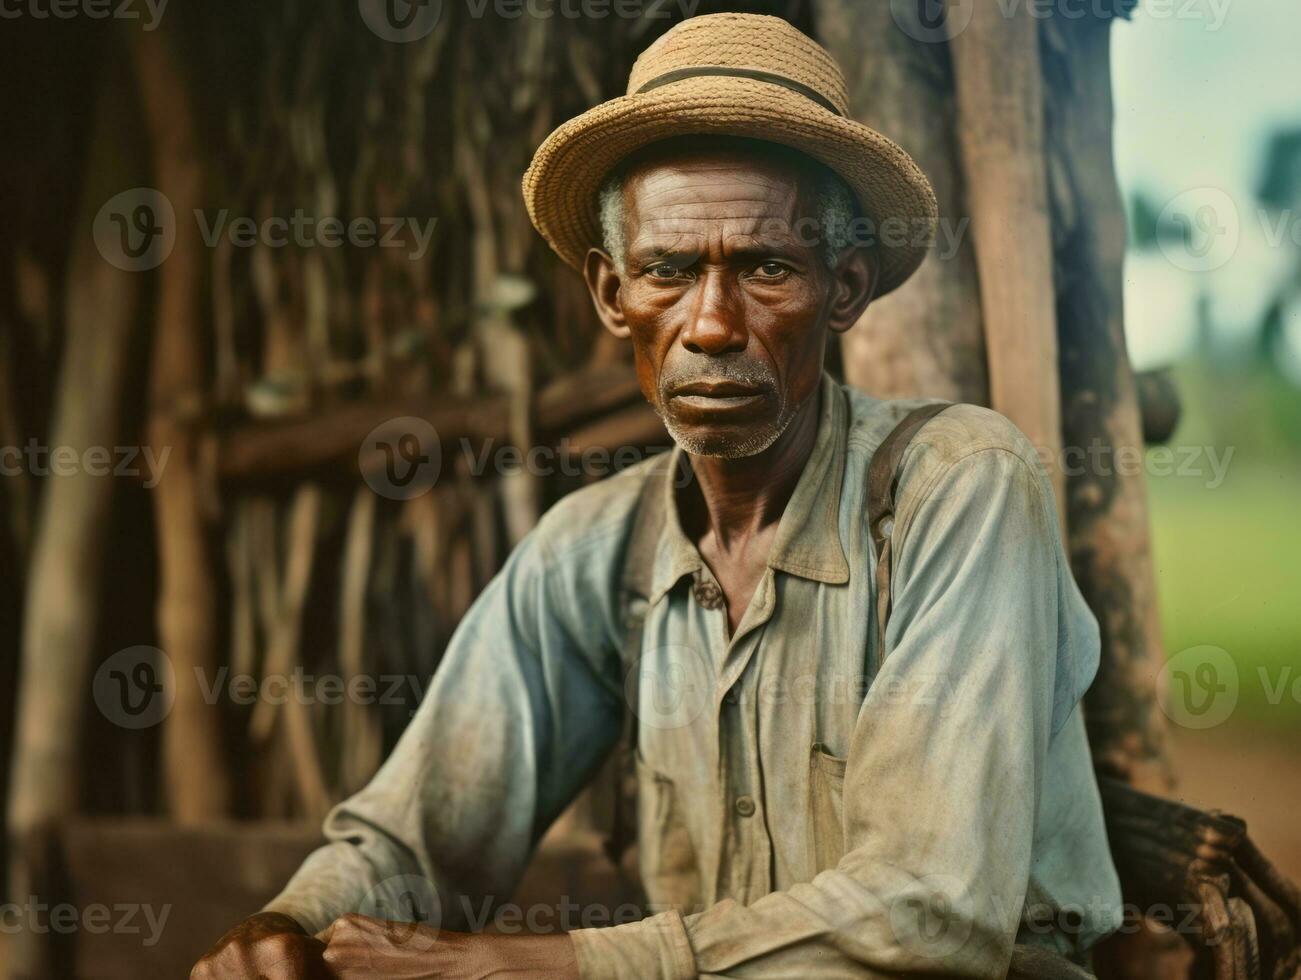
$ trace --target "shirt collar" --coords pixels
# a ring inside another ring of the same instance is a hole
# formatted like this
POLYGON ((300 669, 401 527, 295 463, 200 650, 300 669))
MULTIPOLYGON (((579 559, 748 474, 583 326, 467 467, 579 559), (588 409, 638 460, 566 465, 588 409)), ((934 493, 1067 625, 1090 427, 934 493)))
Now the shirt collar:
MULTIPOLYGON (((847 445, 848 413, 844 391, 825 371, 821 378, 819 420, 814 446, 781 518, 767 564, 770 568, 828 584, 843 584, 849 581, 849 569, 839 534, 839 512, 847 445)), ((675 493, 678 475, 687 472, 689 464, 681 447, 673 447, 670 463, 654 477, 662 481, 665 522, 657 551, 650 601, 653 605, 685 575, 700 571, 704 565, 695 544, 682 532, 675 493)))

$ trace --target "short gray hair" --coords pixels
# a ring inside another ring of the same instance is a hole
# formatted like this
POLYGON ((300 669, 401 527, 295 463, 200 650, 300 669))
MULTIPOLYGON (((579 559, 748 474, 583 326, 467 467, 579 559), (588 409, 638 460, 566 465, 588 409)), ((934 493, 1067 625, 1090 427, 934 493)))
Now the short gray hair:
MULTIPOLYGON (((807 172, 812 181, 816 223, 822 234, 818 237, 818 247, 824 261, 830 269, 835 270, 842 250, 854 243, 853 225, 857 212, 856 198, 843 180, 827 167, 807 168, 807 172)), ((619 268, 623 268, 627 249, 625 225, 624 184, 627 167, 619 167, 604 179, 599 191, 598 202, 603 247, 619 268)))

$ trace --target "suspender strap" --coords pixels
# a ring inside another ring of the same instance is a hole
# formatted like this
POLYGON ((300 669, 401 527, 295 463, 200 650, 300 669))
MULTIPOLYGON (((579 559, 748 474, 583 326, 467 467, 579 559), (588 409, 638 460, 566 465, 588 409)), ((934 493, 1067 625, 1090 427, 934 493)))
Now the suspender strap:
POLYGON ((621 663, 625 701, 622 732, 617 752, 617 774, 614 789, 614 809, 610 835, 605 842, 606 853, 616 865, 636 835, 637 770, 636 765, 639 722, 640 661, 647 600, 652 590, 653 570, 657 547, 664 523, 663 476, 672 455, 666 453, 652 465, 639 492, 623 567, 620 598, 624 629, 621 663))
POLYGON ((885 657, 886 628, 891 610, 892 533, 894 525, 895 499, 902 459, 914 436, 931 419, 949 407, 951 403, 940 402, 919 407, 905 415, 875 451, 868 470, 868 521, 877 559, 875 571, 877 615, 877 669, 885 657))

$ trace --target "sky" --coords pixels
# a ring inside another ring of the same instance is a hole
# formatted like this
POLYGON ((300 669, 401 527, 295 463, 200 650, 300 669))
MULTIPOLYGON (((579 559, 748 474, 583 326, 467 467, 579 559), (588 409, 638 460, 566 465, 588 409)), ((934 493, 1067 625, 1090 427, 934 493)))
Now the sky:
MULTIPOLYGON (((1127 201, 1135 190, 1144 191, 1167 215, 1189 223, 1192 247, 1172 245, 1159 251, 1131 255, 1126 266, 1126 314, 1131 354, 1139 369, 1171 364, 1187 351, 1195 333, 1194 313, 1199 294, 1206 294, 1217 333, 1228 335, 1250 332, 1279 281, 1297 275, 1301 214, 1265 215, 1254 196, 1268 136, 1279 127, 1301 127, 1301 0, 1142 0, 1131 21, 1117 21, 1113 31, 1113 81, 1116 108, 1115 133, 1117 171, 1127 201)), ((1301 377, 1301 309, 1294 309, 1291 329, 1298 381, 1301 377)))

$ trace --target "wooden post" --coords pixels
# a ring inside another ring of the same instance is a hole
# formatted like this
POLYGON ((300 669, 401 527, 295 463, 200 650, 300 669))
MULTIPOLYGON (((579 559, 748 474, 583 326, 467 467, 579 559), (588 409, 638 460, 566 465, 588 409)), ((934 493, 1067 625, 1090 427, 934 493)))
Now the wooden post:
POLYGON ((222 752, 218 708, 204 702, 196 670, 210 681, 218 664, 216 586, 200 505, 202 487, 192 424, 202 405, 203 382, 200 304, 205 256, 194 210, 202 207, 203 171, 188 88, 171 49, 167 27, 152 31, 135 33, 133 59, 153 157, 155 187, 168 197, 178 218, 174 249, 161 270, 151 367, 149 440, 158 452, 170 448, 170 460, 153 494, 160 565, 160 592, 157 605, 158 632, 163 650, 171 659, 177 682, 175 701, 165 726, 164 761, 167 796, 172 814, 184 824, 227 815, 231 778, 222 752))
POLYGON ((941 227, 938 240, 918 272, 899 290, 872 305, 858 324, 841 337, 845 381, 877 397, 934 397, 986 405, 989 401, 980 298, 955 134, 954 101, 948 78, 948 53, 942 37, 928 37, 922 28, 905 30, 895 18, 904 16, 904 4, 855 0, 819 0, 816 9, 819 38, 845 70, 852 117, 883 132, 909 152, 932 181, 940 207, 941 227))
POLYGON ((1102 629, 1102 661, 1098 676, 1086 699, 1086 718, 1097 768, 1156 793, 1171 788, 1171 776, 1154 682, 1164 660, 1151 549, 1144 473, 1124 473, 1115 464, 1117 452, 1143 453, 1143 435, 1135 380, 1125 346, 1122 293, 1125 220, 1112 160, 1113 105, 1110 78, 1110 18, 1085 17, 1080 19, 1050 18, 1044 24, 1047 117, 1053 188, 1064 443, 1085 451, 1086 464, 1068 478, 1067 495, 1070 552, 1074 574, 1102 629), (1089 454, 1094 447, 1107 455, 1089 454))
POLYGON ((976 3, 950 32, 959 136, 984 317, 991 406, 1014 421, 1036 447, 1053 483, 1060 516, 1064 522, 1064 482, 1060 462, 1061 434, 1054 282, 1046 182, 1038 21, 1026 5, 1005 12, 998 3, 976 3))
MULTIPOLYGON (((1098 674, 1083 703, 1095 768, 1156 794, 1171 790, 1173 782, 1155 686, 1163 655, 1148 519, 1145 476, 1116 466, 1118 452, 1142 456, 1144 441, 1138 393, 1125 342, 1122 289, 1126 228, 1113 162, 1113 105, 1110 58, 1111 17, 1047 18, 1041 28, 1047 170, 1054 176, 1050 184, 1062 409, 1062 443, 1076 455, 1065 476, 1068 547, 1074 576, 1100 625, 1101 656, 1098 674)), ((1097 950, 1094 963, 1099 976, 1112 980, 1176 980, 1187 975, 1188 950, 1178 934, 1143 919, 1140 930, 1115 935, 1097 950)))
MULTIPOLYGON (((78 469, 73 475, 48 475, 32 546, 26 597, 8 820, 11 857, 9 895, 19 901, 35 893, 34 861, 51 824, 79 809, 79 767, 84 715, 94 662, 100 576, 110 527, 115 478, 78 469)), ((140 273, 116 268, 97 249, 93 232, 97 214, 107 201, 138 183, 141 167, 135 153, 138 123, 130 85, 109 55, 101 87, 67 272, 65 340, 49 447, 70 447, 81 460, 88 449, 121 444, 120 413, 127 360, 142 290, 140 273)), ((10 973, 17 978, 50 975, 34 933, 23 928, 10 944, 10 973)))

